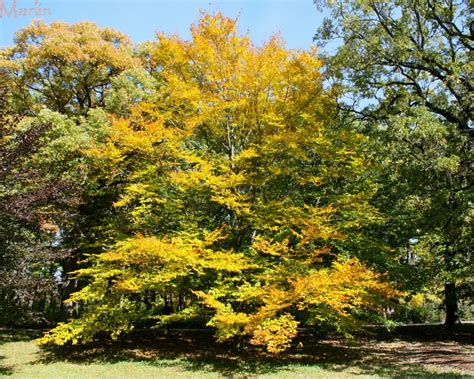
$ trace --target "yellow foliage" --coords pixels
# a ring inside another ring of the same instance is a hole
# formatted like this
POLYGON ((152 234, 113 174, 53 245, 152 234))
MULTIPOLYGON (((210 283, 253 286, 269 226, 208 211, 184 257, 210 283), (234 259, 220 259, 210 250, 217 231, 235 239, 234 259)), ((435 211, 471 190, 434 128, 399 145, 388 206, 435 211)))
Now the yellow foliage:
MULTIPOLYGON (((248 36, 238 36, 236 22, 218 13, 214 15, 204 14, 198 24, 192 26, 190 41, 159 33, 156 42, 147 44, 149 63, 162 85, 148 100, 132 108, 128 118, 113 117, 107 140, 88 151, 110 182, 118 181, 120 194, 114 204, 123 225, 113 227, 112 239, 116 242, 105 252, 91 259, 93 267, 78 272, 77 276, 90 277, 91 283, 70 299, 88 304, 92 309, 88 314, 110 315, 118 324, 145 317, 133 305, 133 295, 182 293, 199 301, 178 312, 175 317, 147 316, 165 322, 184 318, 200 312, 208 318, 208 325, 216 327, 219 339, 224 340, 239 335, 249 335, 253 344, 265 346, 270 353, 278 353, 286 350, 297 333, 298 321, 290 313, 296 309, 309 313, 309 322, 324 321, 342 324, 354 319, 355 310, 378 310, 383 302, 398 295, 383 278, 356 259, 339 257, 338 245, 349 236, 350 231, 378 218, 377 212, 369 203, 371 194, 344 185, 347 176, 353 181, 364 169, 364 158, 357 155, 358 136, 334 127, 332 94, 324 89, 320 69, 322 64, 315 51, 288 50, 277 35, 261 46, 252 45, 248 36)), ((61 326, 43 341, 60 341, 77 338, 68 326, 61 326)), ((98 317, 83 320, 99 330, 110 330, 98 317)))
POLYGON ((423 293, 418 293, 411 297, 411 298, 409 302, 411 306, 416 307, 420 307, 424 305, 425 301, 425 297, 423 293))
POLYGON ((288 242, 290 240, 286 239, 281 242, 273 243, 260 236, 253 241, 252 248, 257 251, 266 254, 277 256, 282 256, 286 255, 289 251, 288 242))
POLYGON ((378 307, 379 302, 377 296, 384 298, 394 297, 400 295, 399 291, 395 291, 389 284, 383 282, 381 276, 370 270, 354 257, 353 259, 335 261, 330 269, 321 269, 311 272, 307 275, 292 279, 293 292, 295 303, 299 309, 305 309, 313 305, 325 304, 338 313, 343 316, 348 316, 351 309, 357 308, 359 309, 364 308, 369 309, 378 307))
POLYGON ((263 345, 271 353, 279 353, 285 351, 289 346, 294 337, 296 337, 297 333, 298 322, 290 315, 286 314, 276 318, 267 320, 257 327, 253 333, 251 343, 255 345, 263 345))

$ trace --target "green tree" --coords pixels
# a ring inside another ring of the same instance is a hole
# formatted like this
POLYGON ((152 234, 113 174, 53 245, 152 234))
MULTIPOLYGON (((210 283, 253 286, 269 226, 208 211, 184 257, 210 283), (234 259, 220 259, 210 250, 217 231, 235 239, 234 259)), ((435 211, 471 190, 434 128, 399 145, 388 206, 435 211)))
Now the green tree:
POLYGON ((473 92, 474 68, 472 58, 473 39, 472 3, 467 0, 408 0, 392 1, 353 0, 347 1, 318 1, 319 6, 327 6, 332 16, 326 19, 315 38, 323 45, 330 41, 340 41, 336 53, 327 55, 328 76, 342 91, 338 102, 341 112, 352 119, 353 124, 371 136, 382 168, 379 174, 380 188, 377 206, 391 218, 380 236, 399 249, 415 252, 417 273, 424 272, 431 281, 425 281, 425 285, 443 285, 447 325, 451 326, 458 320, 458 299, 472 296, 473 256, 472 206, 473 196, 472 145, 474 97, 473 92))

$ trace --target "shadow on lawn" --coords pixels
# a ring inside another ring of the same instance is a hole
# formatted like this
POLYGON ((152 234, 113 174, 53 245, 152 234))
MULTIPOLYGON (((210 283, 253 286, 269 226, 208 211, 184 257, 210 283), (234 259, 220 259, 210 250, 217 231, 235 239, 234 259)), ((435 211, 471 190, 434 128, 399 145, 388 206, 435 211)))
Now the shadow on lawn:
POLYGON ((23 329, 4 329, 0 328, 0 346, 7 343, 16 342, 25 342, 30 341, 41 336, 42 332, 41 330, 23 329))
MULTIPOLYGON (((5 344, 10 343, 31 341, 41 335, 41 331, 25 330, 20 330, 0 329, 0 349, 5 344)), ((13 375, 14 371, 14 366, 6 365, 2 363, 6 358, 0 351, 0 376, 8 376, 13 375)))
POLYGON ((456 353, 448 349, 438 349, 434 352, 403 350, 391 350, 385 354, 380 354, 380 346, 375 343, 350 343, 337 340, 320 339, 308 333, 300 338, 299 344, 283 355, 277 356, 269 355, 254 347, 241 344, 239 349, 234 345, 223 343, 215 343, 211 333, 200 331, 172 331, 167 334, 147 331, 136 333, 123 338, 119 342, 100 341, 84 346, 72 346, 44 349, 38 362, 47 363, 67 360, 71 362, 85 364, 101 362, 140 361, 156 367, 169 367, 174 365, 190 370, 201 370, 218 373, 227 377, 243 377, 275 373, 286 370, 285 375, 291 375, 292 367, 315 366, 329 371, 338 372, 350 369, 358 374, 370 374, 390 378, 422 377, 439 378, 467 378, 471 376, 454 373, 435 373, 422 367, 421 363, 429 363, 428 359, 434 354, 436 358, 434 362, 443 365, 453 363, 457 358, 456 353))
POLYGON ((13 373, 13 366, 7 366, 2 364, 2 361, 7 358, 6 357, 2 355, 0 355, 0 376, 5 376, 12 375, 13 373))

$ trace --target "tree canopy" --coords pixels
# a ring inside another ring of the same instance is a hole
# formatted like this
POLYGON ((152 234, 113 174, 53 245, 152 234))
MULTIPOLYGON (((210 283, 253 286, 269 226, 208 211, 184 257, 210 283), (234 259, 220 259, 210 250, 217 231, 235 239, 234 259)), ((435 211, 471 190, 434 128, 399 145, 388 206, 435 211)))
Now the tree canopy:
POLYGON ((369 203, 372 192, 365 178, 364 139, 360 134, 335 128, 332 95, 322 87, 321 62, 313 52, 287 50, 277 36, 261 46, 254 46, 248 36, 237 35, 235 20, 218 15, 203 15, 199 23, 192 27, 192 39, 188 41, 159 34, 156 41, 146 46, 152 75, 158 83, 156 91, 145 101, 132 105, 128 116, 112 115, 112 124, 104 141, 88 151, 107 179, 106 186, 120 185, 120 194, 114 204, 122 221, 110 230, 107 251, 91 257, 91 266, 78 271, 76 276, 89 278, 89 284, 70 298, 85 305, 81 318, 59 326, 42 340, 59 343, 89 339, 99 331, 108 331, 114 336, 133 327, 138 320, 151 319, 159 324, 199 317, 215 328, 221 341, 239 335, 249 335, 252 343, 265 345, 270 352, 283 351, 296 333, 298 324, 331 323, 348 334, 367 313, 379 310, 384 300, 396 295, 396 291, 352 254, 339 246, 351 232, 378 220, 377 211, 369 203), (147 296, 149 305, 145 306, 135 299, 147 296))

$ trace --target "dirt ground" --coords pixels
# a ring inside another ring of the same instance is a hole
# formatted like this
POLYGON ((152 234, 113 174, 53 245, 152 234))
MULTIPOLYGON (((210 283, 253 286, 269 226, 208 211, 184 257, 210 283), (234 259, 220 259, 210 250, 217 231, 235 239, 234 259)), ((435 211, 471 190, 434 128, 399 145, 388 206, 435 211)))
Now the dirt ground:
POLYGON ((464 344, 459 342, 439 341, 422 341, 418 342, 401 340, 396 340, 388 342, 374 340, 357 343, 353 345, 339 341, 329 340, 320 342, 321 345, 328 345, 329 350, 339 346, 343 350, 355 351, 353 354, 345 354, 354 361, 357 361, 359 365, 365 365, 369 366, 374 364, 396 366, 403 368, 412 365, 421 366, 425 368, 440 372, 450 370, 456 372, 470 374, 474 375, 474 340, 472 344, 464 344))

